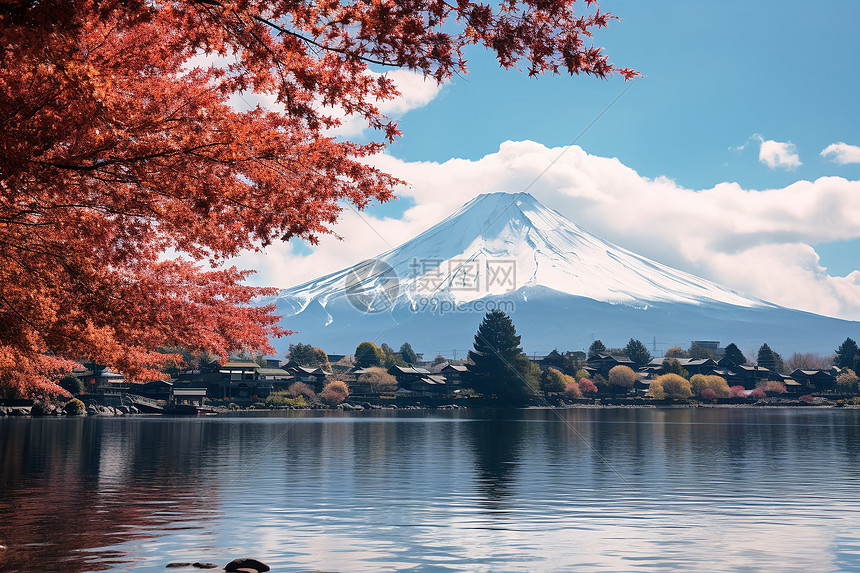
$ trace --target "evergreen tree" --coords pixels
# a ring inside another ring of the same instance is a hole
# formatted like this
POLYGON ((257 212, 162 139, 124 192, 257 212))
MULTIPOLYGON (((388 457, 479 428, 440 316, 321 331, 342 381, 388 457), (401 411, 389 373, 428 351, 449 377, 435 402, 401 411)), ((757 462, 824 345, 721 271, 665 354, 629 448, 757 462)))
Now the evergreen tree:
POLYGON ((645 346, 641 341, 631 338, 624 350, 625 355, 639 367, 647 365, 651 360, 651 355, 645 346))
POLYGON ((84 390, 84 386, 81 380, 75 374, 68 374, 61 379, 59 383, 60 387, 74 395, 82 394, 84 390))
POLYGON ((474 351, 469 351, 469 358, 475 365, 470 369, 476 390, 488 397, 494 396, 503 401, 513 401, 520 400, 533 393, 538 381, 531 364, 522 352, 520 345, 520 339, 509 316, 498 310, 493 310, 485 316, 475 336, 474 351))
POLYGON ((759 367, 767 368, 772 371, 776 369, 776 361, 773 352, 765 342, 759 349, 757 362, 759 367))
POLYGON ((665 374, 676 374, 684 378, 688 378, 690 377, 689 373, 680 363, 677 359, 671 358, 666 358, 662 363, 662 369, 665 374))
POLYGON ((376 366, 381 366, 382 362, 382 353, 373 342, 366 341, 358 345, 355 352, 355 359, 356 365, 360 368, 366 368, 376 366))
POLYGON ((784 373, 785 369, 784 363, 783 359, 779 353, 775 351, 772 351, 774 362, 774 370, 779 373, 784 373))
POLYGON ((735 343, 730 343, 725 349, 724 358, 732 363, 737 366, 745 364, 747 360, 743 353, 740 350, 735 343))
POLYGON ((833 364, 841 368, 855 368, 860 350, 856 342, 849 337, 842 343, 836 351, 836 356, 833 364))
POLYGON ((418 358, 416 354, 413 350, 411 346, 408 342, 404 342, 399 349, 399 353, 402 357, 405 363, 410 365, 414 365, 418 362, 418 358))
POLYGON ((395 352, 390 346, 384 343, 378 348, 382 356, 381 361, 384 368, 388 369, 395 365, 402 366, 406 364, 401 355, 395 352))
POLYGON ((587 356, 587 360, 591 360, 596 357, 600 354, 606 353, 606 348, 604 344, 599 339, 592 342, 589 348, 587 356))

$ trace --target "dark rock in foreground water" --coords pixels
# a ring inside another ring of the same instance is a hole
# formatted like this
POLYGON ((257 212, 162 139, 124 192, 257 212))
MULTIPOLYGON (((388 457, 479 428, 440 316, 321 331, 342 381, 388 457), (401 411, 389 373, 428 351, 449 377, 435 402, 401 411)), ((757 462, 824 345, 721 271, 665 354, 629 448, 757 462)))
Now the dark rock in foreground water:
POLYGON ((166 565, 165 568, 192 568, 190 567, 201 569, 214 569, 219 567, 215 563, 193 562, 195 563, 188 562, 171 562, 166 565))
POLYGON ((247 570, 256 571, 260 573, 269 571, 270 570, 269 566, 253 558, 239 558, 232 561, 225 566, 225 571, 234 572, 247 570))

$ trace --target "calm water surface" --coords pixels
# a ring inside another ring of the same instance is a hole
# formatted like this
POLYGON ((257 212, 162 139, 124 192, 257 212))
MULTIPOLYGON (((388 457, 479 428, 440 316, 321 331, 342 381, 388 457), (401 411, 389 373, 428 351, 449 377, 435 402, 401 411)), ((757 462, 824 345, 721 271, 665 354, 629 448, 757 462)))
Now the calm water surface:
POLYGON ((280 571, 860 571, 860 411, 799 409, 579 409, 566 411, 310 413, 199 419, 160 418, 0 419, 0 545, 0 571, 163 571, 169 561, 210 561, 222 565, 236 556, 255 556, 280 571))

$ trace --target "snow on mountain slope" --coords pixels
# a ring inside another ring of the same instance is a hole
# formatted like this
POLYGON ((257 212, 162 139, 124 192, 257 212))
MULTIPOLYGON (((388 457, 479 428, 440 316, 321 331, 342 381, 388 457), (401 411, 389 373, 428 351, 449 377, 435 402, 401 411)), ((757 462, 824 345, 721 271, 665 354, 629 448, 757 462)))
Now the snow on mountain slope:
MULTIPOLYGON (((546 207, 528 194, 491 193, 478 196, 452 215, 413 239, 376 257, 392 268, 398 280, 397 303, 430 296, 461 302, 514 291, 524 286, 542 286, 564 293, 609 303, 639 306, 657 302, 711 303, 715 302, 747 307, 771 306, 766 303, 682 271, 658 263, 602 240, 584 231, 557 212, 546 207)), ((347 290, 361 288, 371 290, 381 277, 357 265, 283 291, 281 297, 300 300, 302 309, 314 300, 325 306, 333 298, 345 296, 347 290)))
POLYGON ((429 354, 467 350, 485 311, 498 308, 512 315, 526 351, 547 352, 555 347, 564 350, 585 349, 595 337, 611 345, 624 345, 630 337, 662 344, 662 351, 671 346, 687 346, 691 340, 718 340, 735 343, 751 353, 764 342, 785 355, 794 351, 829 353, 847 336, 857 336, 860 323, 833 319, 774 305, 653 261, 595 237, 527 194, 494 193, 478 196, 455 213, 418 236, 376 258, 282 291, 278 296, 260 303, 275 302, 284 327, 300 333, 273 343, 281 353, 292 342, 314 343, 333 353, 350 353, 364 340, 395 345, 408 340, 417 351, 429 354))

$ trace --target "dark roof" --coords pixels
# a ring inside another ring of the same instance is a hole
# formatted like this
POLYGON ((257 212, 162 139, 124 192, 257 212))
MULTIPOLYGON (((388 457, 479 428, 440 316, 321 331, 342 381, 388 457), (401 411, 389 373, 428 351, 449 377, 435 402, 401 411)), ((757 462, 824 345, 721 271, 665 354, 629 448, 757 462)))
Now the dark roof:
POLYGON ((454 365, 449 363, 444 367, 443 367, 442 371, 443 371, 450 368, 451 369, 458 372, 468 372, 468 370, 467 366, 463 365, 454 365))
POLYGON ((739 365, 734 368, 736 368, 747 371, 751 371, 770 372, 770 370, 764 367, 755 366, 739 365))
POLYGON ((229 361, 221 365, 221 368, 259 368, 259 366, 256 362, 246 361, 229 361))
POLYGON ((257 372, 262 375, 277 375, 290 376, 289 372, 283 369, 277 368, 258 368, 257 372))
POLYGON ((390 371, 395 370, 403 374, 414 374, 425 375, 430 374, 429 370, 423 368, 415 367, 406 367, 395 365, 389 369, 389 373, 390 371))

